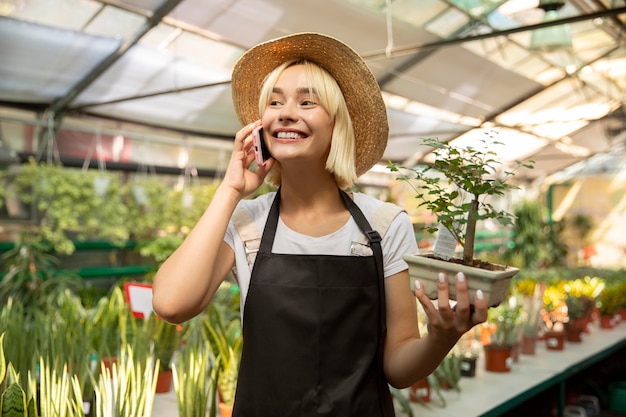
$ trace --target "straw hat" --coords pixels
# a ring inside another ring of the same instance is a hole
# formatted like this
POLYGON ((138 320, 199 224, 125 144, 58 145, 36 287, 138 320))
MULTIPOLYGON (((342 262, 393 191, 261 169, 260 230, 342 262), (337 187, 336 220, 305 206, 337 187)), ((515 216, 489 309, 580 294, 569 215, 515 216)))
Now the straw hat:
POLYGON ((251 48, 235 64, 232 74, 232 94, 235 110, 241 123, 246 125, 259 119, 258 105, 261 86, 266 76, 282 63, 297 59, 306 59, 319 65, 329 72, 337 81, 344 95, 354 128, 356 155, 356 176, 362 175, 381 159, 388 140, 388 123, 386 109, 378 83, 364 60, 351 48, 342 42, 332 37, 317 33, 297 33, 265 42, 251 48))

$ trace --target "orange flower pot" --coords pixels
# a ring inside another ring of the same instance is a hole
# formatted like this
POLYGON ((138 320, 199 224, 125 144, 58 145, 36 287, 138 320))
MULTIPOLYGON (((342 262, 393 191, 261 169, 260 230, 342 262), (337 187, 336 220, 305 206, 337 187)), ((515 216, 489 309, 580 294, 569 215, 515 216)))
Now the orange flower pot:
POLYGON ((513 360, 512 357, 512 346, 508 345, 503 345, 505 346, 491 344, 491 345, 484 346, 485 360, 485 370, 492 372, 510 372, 513 360))

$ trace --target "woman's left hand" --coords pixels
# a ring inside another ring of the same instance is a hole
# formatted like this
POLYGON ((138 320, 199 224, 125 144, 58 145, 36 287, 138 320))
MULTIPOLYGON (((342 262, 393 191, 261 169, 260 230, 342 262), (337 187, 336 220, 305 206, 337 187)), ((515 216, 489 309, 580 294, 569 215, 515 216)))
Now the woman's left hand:
POLYGON ((456 275, 455 283, 449 283, 447 275, 443 273, 439 273, 438 286, 438 296, 436 304, 427 297, 421 284, 416 280, 415 295, 423 307, 428 318, 428 334, 438 340, 452 346, 465 333, 476 325, 486 321, 488 306, 483 293, 478 290, 474 299, 470 300, 467 280, 464 274, 461 272, 456 275), (449 300, 448 285, 456 285, 456 304, 452 305, 449 300))

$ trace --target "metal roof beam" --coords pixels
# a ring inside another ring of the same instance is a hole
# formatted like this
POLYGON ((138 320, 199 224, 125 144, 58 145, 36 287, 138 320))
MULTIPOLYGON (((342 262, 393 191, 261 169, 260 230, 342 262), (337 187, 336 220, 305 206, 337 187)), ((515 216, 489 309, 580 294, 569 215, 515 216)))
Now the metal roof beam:
POLYGON ((152 16, 148 18, 142 27, 135 34, 130 40, 124 43, 114 52, 106 58, 88 74, 83 78, 63 97, 57 100, 50 105, 47 111, 55 115, 63 113, 72 101, 108 69, 149 31, 154 27, 183 0, 167 0, 163 5, 156 10, 152 16))

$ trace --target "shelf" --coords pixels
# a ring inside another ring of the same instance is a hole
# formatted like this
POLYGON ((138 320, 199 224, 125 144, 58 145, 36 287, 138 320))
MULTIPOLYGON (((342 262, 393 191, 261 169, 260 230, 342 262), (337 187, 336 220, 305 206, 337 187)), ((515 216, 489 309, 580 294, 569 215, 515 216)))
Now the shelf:
POLYGON ((620 349, 626 346, 626 323, 623 322, 613 329, 601 329, 593 325, 589 334, 585 334, 582 343, 567 343, 564 350, 560 351, 547 350, 543 341, 537 341, 536 355, 520 355, 520 360, 512 365, 511 372, 505 373, 488 372, 484 370, 484 357, 480 357, 477 363, 476 376, 472 378, 462 378, 460 384, 461 392, 447 391, 442 392, 447 404, 444 408, 435 398, 427 407, 418 404, 414 405, 415 414, 421 417, 434 416, 495 417, 507 412, 545 390, 563 383, 572 376, 600 361, 620 349))

